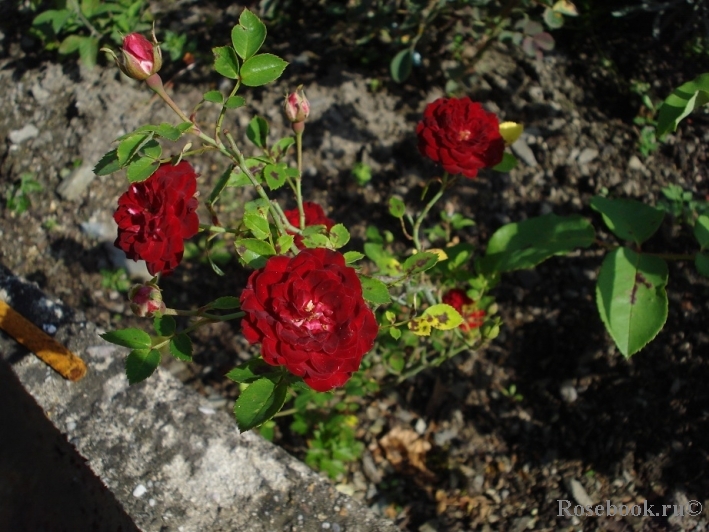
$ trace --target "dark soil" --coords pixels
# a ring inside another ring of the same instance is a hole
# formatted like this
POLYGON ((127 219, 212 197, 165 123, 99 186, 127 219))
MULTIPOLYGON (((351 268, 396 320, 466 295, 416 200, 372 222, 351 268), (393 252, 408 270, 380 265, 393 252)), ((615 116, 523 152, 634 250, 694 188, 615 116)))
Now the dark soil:
MULTIPOLYGON (((654 341, 630 360, 623 359, 605 331, 596 311, 594 281, 603 254, 590 251, 550 260, 535 269, 505 276, 495 293, 505 325, 499 338, 485 351, 466 353, 362 405, 357 434, 368 447, 362 460, 354 464, 340 488, 368 502, 407 530, 431 531, 556 529, 593 530, 705 530, 707 517, 559 517, 559 499, 582 504, 653 504, 658 514, 663 504, 709 503, 709 361, 709 285, 688 262, 671 264, 669 321, 654 341), (396 463, 388 453, 398 436, 404 458, 396 463), (516 385, 517 399, 503 393, 516 385)), ((598 192, 656 203, 663 187, 676 183, 699 199, 708 199, 706 113, 696 113, 647 159, 638 152, 639 128, 631 123, 641 104, 629 88, 631 80, 646 81, 656 102, 677 85, 709 69, 709 65, 679 52, 681 44, 652 40, 649 22, 605 27, 602 19, 591 19, 590 26, 559 34, 559 49, 538 62, 524 57, 518 50, 494 47, 480 66, 469 95, 504 118, 525 124, 520 166, 508 174, 488 174, 460 183, 441 205, 475 218, 477 226, 463 230, 460 237, 482 245, 500 225, 548 212, 585 215, 601 228, 601 220, 587 205, 598 192)), ((71 200, 57 193, 81 163, 93 165, 115 137, 140 124, 173 119, 138 85, 118 78, 112 65, 87 71, 70 62, 59 66, 16 26, 5 30, 0 46, 0 82, 9 87, 0 110, 0 194, 6 197, 22 173, 29 172, 43 185, 26 213, 0 212, 0 261, 108 329, 146 323, 131 316, 124 297, 100 270, 115 268, 108 246, 97 235, 111 216, 125 183, 121 176, 93 180, 71 200), (29 122, 38 133, 18 143, 11 136, 29 122)), ((236 128, 258 111, 273 121, 274 137, 285 131, 278 102, 286 89, 303 82, 314 109, 306 134, 307 195, 327 206, 331 217, 351 227, 356 248, 368 223, 384 223, 400 237, 383 204, 392 193, 403 194, 414 208, 424 182, 437 171, 416 154, 414 128, 426 102, 443 94, 440 74, 417 71, 410 82, 399 87, 388 79, 384 60, 364 67, 353 52, 326 31, 328 17, 309 19, 309 32, 298 15, 286 11, 281 21, 293 24, 271 32, 267 45, 291 62, 283 81, 273 88, 255 91, 253 104, 239 117, 236 128), (349 174, 358 160, 373 167, 373 181, 359 188, 349 174), (371 91, 373 79, 380 80, 381 89, 371 91)), ((200 331, 194 365, 171 362, 171 370, 223 408, 229 408, 237 390, 225 383, 224 373, 249 354, 236 326, 221 324, 200 331)), ((222 267, 228 275, 217 283, 209 265, 195 257, 164 282, 167 301, 180 306, 203 303, 218 295, 238 294, 248 273, 232 261, 222 267)), ((174 27, 184 21, 200 44, 219 45, 241 8, 184 2, 189 18, 167 12, 164 19, 174 27)), ((172 77, 174 97, 187 108, 217 83, 205 61, 188 71, 167 63, 165 79, 172 77)), ((656 251, 694 252, 690 230, 669 217, 649 246, 656 251)), ((304 442, 287 431, 288 421, 280 422, 276 440, 297 456, 305 455, 304 442)), ((221 170, 216 161, 204 160, 201 167, 204 195, 221 170)), ((237 211, 244 198, 231 194, 222 203, 224 217, 237 211)), ((17 21, 30 20, 8 11, 17 21)))

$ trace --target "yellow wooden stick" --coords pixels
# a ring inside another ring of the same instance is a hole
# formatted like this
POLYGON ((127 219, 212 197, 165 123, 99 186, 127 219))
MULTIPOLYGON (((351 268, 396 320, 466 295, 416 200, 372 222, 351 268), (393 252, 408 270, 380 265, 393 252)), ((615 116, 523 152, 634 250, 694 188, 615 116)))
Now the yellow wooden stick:
POLYGON ((66 379, 76 382, 86 374, 86 365, 81 359, 10 307, 4 301, 0 300, 0 328, 16 339, 16 341, 32 352, 66 379))

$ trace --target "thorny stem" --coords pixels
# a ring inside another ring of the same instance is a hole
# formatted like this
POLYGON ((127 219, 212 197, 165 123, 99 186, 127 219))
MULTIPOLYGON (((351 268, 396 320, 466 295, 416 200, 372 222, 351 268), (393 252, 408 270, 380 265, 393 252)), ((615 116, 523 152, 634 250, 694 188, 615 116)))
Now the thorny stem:
POLYGON ((303 206, 302 193, 302 141, 303 129, 302 127, 297 130, 294 130, 296 134, 297 162, 298 175, 296 179, 296 198, 299 215, 299 227, 301 230, 305 228, 305 215, 303 206))
MULTIPOLYGON (((191 122, 188 116, 181 110, 164 89, 163 83, 160 75, 156 73, 145 79, 145 81, 149 88, 159 95, 176 114, 185 122, 191 122)), ((194 132, 199 132, 201 138, 201 133, 198 127, 193 123, 194 132)))
POLYGON ((417 218, 414 224, 412 233, 415 249, 420 252, 422 248, 419 234, 421 225, 431 209, 442 196, 448 187, 449 181, 449 174, 445 172, 441 181, 441 189, 435 194, 424 208, 417 218))
MULTIPOLYGON (((230 133, 226 132, 225 134, 232 152, 229 157, 235 157, 240 169, 249 179, 261 198, 268 202, 269 208, 271 215, 277 226, 280 234, 285 235, 287 232, 285 224, 291 227, 277 203, 271 201, 261 184, 257 181, 255 177, 248 167, 244 155, 239 149, 233 137, 230 133)), ((290 248, 297 254, 298 250, 294 243, 290 248)))
POLYGON ((240 80, 238 80, 227 98, 222 106, 219 116, 216 123, 215 130, 215 138, 218 142, 222 130, 222 126, 225 115, 227 109, 225 105, 226 101, 230 98, 234 96, 240 87, 240 80))
POLYGON ((236 230, 214 225, 206 224, 199 224, 200 230, 205 231, 212 233, 231 233, 236 234, 237 232, 236 230))

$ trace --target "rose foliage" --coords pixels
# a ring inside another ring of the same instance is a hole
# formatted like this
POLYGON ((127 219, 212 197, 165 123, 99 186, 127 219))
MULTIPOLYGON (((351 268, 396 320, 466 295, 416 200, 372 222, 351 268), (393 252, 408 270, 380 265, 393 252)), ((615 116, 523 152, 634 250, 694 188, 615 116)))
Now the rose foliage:
POLYGON ((373 313, 363 300, 361 283, 353 268, 346 266, 344 257, 338 252, 323 248, 303 249, 296 257, 279 256, 271 257, 263 268, 252 273, 241 295, 241 308, 247 315, 241 320, 244 337, 252 344, 260 342, 263 361, 275 366, 283 366, 294 375, 301 376, 306 384, 318 391, 326 391, 344 384, 359 367, 363 355, 371 349, 378 332, 378 326, 373 313))
POLYGON ((465 321, 460 326, 461 330, 467 332, 480 327, 483 325, 486 312, 477 308, 475 303, 462 289, 452 289, 442 296, 442 302, 451 306, 459 312, 465 321))
MULTIPOLYGON (((329 230, 335 225, 334 221, 326 216, 322 207, 317 203, 305 201, 303 207, 305 218, 305 226, 324 225, 329 230)), ((283 212, 290 224, 299 227, 299 212, 297 208, 283 212)), ((302 235, 295 235, 294 241, 299 250, 304 248, 303 239, 302 235)))

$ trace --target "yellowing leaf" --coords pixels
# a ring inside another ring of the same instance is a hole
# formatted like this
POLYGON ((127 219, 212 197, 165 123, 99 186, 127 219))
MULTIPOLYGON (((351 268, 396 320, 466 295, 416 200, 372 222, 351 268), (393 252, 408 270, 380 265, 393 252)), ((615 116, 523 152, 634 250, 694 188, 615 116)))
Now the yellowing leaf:
POLYGON ((444 250, 437 248, 432 248, 434 249, 430 249, 426 250, 427 252, 435 254, 438 258, 438 262, 440 262, 448 259, 448 257, 444 250))
POLYGON ((506 145, 510 145, 514 143, 521 135, 524 129, 522 125, 514 122, 504 122, 499 125, 500 134, 504 140, 506 145))
POLYGON ((421 336, 429 336, 433 328, 440 330, 449 330, 458 327, 464 320, 457 310, 447 304, 438 304, 430 307, 418 318, 412 319, 408 324, 409 329, 415 334, 421 336))
POLYGON ((558 0, 552 8, 553 11, 564 15, 571 16, 578 16, 578 11, 575 5, 571 1, 567 0, 558 0))

